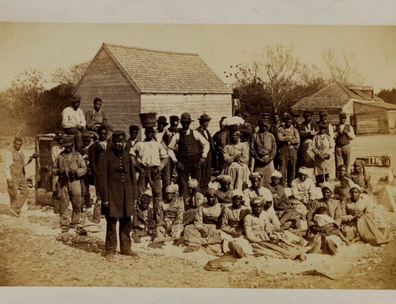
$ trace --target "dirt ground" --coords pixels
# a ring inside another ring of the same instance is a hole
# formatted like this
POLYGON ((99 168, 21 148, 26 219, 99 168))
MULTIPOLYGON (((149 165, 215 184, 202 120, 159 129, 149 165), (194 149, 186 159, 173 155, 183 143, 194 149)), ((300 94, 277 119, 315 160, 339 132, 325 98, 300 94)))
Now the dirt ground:
MULTIPOLYGON (((208 271, 203 268, 207 262, 216 258, 203 252, 183 253, 184 248, 176 247, 170 244, 160 249, 147 248, 147 243, 134 244, 133 249, 140 254, 139 260, 117 255, 114 261, 109 262, 103 257, 104 223, 99 226, 102 230, 90 235, 95 239, 94 243, 77 245, 71 241, 61 242, 57 240, 60 231, 58 218, 49 207, 36 207, 32 195, 27 205, 28 209, 20 218, 12 217, 8 210, 9 202, 3 175, 0 180, 0 275, 0 286, 124 286, 147 287, 211 287, 288 288, 355 289, 396 289, 396 241, 380 247, 373 247, 367 244, 357 243, 350 246, 342 246, 336 256, 310 254, 305 261, 297 261, 249 257, 241 259, 227 265, 228 271, 208 271), (315 270, 324 273, 333 279, 316 275, 304 275, 300 273, 315 270)), ((353 157, 371 155, 390 155, 396 161, 392 147, 396 147, 396 136, 358 137, 354 142, 353 157)), ((378 219, 394 233, 396 229, 396 214, 388 212, 381 206, 377 206, 378 219)), ((378 169, 369 169, 375 181, 385 174, 388 170, 378 169)), ((32 153, 32 143, 25 146, 28 156, 32 153)), ((34 175, 34 166, 30 165, 27 175, 34 175)), ((89 222, 92 210, 88 210, 85 214, 89 222)), ((5 149, 0 149, 0 155, 4 161, 5 149)), ((4 148, 4 141, 0 142, 0 147, 4 148)))

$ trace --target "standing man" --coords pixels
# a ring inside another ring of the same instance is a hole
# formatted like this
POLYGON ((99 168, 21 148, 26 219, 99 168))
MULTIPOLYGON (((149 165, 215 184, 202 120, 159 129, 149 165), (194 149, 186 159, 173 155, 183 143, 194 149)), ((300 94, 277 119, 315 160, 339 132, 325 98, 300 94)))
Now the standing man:
POLYGON ((190 125, 192 121, 190 113, 183 113, 181 116, 182 129, 172 137, 171 141, 168 147, 168 152, 170 157, 174 162, 178 172, 179 188, 180 195, 187 196, 188 194, 188 182, 190 174, 192 179, 201 180, 201 166, 206 162, 206 158, 210 149, 210 143, 197 131, 190 130, 190 125), (199 150, 199 142, 202 146, 202 151, 199 150))
POLYGON ((335 164, 337 169, 339 165, 345 165, 349 170, 350 160, 350 156, 351 152, 350 141, 355 138, 355 134, 353 129, 351 125, 346 124, 347 117, 347 113, 341 113, 339 116, 340 121, 338 125, 335 126, 334 134, 335 142, 335 164))
POLYGON ((80 153, 76 152, 73 148, 74 141, 72 137, 66 137, 64 140, 64 149, 57 158, 55 167, 53 167, 53 174, 59 176, 58 182, 60 199, 59 210, 62 233, 66 233, 70 228, 74 228, 81 224, 81 202, 82 194, 81 179, 87 172, 87 168, 84 160, 80 153), (69 198, 72 204, 72 215, 70 225, 69 224, 70 219, 68 214, 69 198))
POLYGON ((276 155, 277 147, 274 135, 268 132, 270 125, 268 121, 261 119, 258 124, 259 126, 259 131, 253 134, 250 149, 251 156, 254 158, 254 172, 260 172, 263 176, 263 182, 267 183, 271 181, 271 174, 274 169, 274 165, 273 161, 276 155))
POLYGON ((62 126, 64 129, 65 134, 72 135, 74 136, 75 144, 75 148, 78 149, 82 146, 82 132, 86 127, 86 122, 83 111, 79 108, 81 100, 81 96, 73 96, 71 99, 71 106, 64 109, 62 113, 62 126))
POLYGON ((21 149, 23 142, 22 138, 18 137, 15 137, 12 148, 10 148, 6 155, 5 162, 4 170, 5 176, 7 180, 7 186, 10 199, 10 210, 13 215, 20 218, 21 210, 27 198, 29 193, 25 175, 25 167, 34 159, 38 157, 38 155, 34 154, 29 158, 28 162, 26 162, 24 153, 21 149))
POLYGON ((168 161, 168 154, 166 149, 164 146, 154 139, 154 127, 148 127, 144 129, 146 138, 142 141, 137 143, 130 151, 130 153, 134 159, 135 165, 139 173, 138 186, 138 193, 140 197, 147 189, 147 183, 151 186, 154 198, 154 200, 161 197, 161 173, 168 161))
POLYGON ((102 105, 102 101, 100 98, 96 97, 93 102, 94 106, 93 108, 85 113, 85 117, 87 129, 96 133, 98 132, 98 128, 103 125, 105 126, 109 129, 112 129, 111 128, 107 123, 107 119, 105 113, 101 109, 102 105))
POLYGON ((334 127, 329 123, 327 121, 328 112, 326 111, 320 111, 319 114, 320 119, 319 120, 316 124, 319 126, 321 124, 328 124, 328 127, 326 131, 326 134, 329 135, 333 143, 334 139, 334 127))
MULTIPOLYGON (((64 137, 64 133, 61 131, 56 131, 55 134, 53 146, 51 148, 51 152, 52 166, 56 166, 56 160, 57 158, 64 149, 63 145, 64 137)), ((59 212, 59 196, 57 184, 58 182, 58 176, 56 175, 50 175, 52 176, 51 183, 51 190, 53 191, 52 200, 54 212, 56 214, 60 213, 59 212)))
POLYGON ((89 148, 91 144, 92 139, 91 134, 87 129, 82 132, 82 137, 83 145, 79 150, 78 148, 77 152, 80 153, 84 160, 87 167, 87 173, 83 176, 81 180, 82 190, 82 201, 81 206, 83 212, 84 206, 86 210, 92 207, 91 200, 91 198, 89 189, 91 182, 92 184, 91 178, 91 174, 89 166, 89 148))
MULTIPOLYGON (((165 116, 159 116, 157 122, 157 128, 155 131, 155 140, 162 145, 165 150, 166 150, 169 143, 170 143, 171 137, 166 127, 168 125, 167 120, 165 116)), ((161 175, 163 194, 165 194, 165 191, 164 193, 166 187, 171 184, 170 162, 167 161, 165 165, 161 171, 161 175)))
MULTIPOLYGON (((205 162, 202 168, 200 186, 201 184, 201 193, 205 194, 208 188, 208 185, 211 180, 212 172, 212 168, 216 162, 216 150, 214 144, 213 139, 208 129, 209 124, 211 119, 208 114, 202 114, 198 120, 200 125, 196 130, 209 142, 209 146, 210 148, 205 162)), ((199 152, 202 153, 202 151, 199 152)))
MULTIPOLYGON (((170 137, 170 139, 177 133, 180 131, 180 128, 178 127, 179 123, 180 120, 178 116, 175 115, 171 115, 173 116, 170 116, 170 126, 168 129, 170 137)), ((170 158, 169 160, 171 180, 172 183, 176 183, 178 178, 177 175, 177 170, 172 160, 170 158)))
POLYGON ((298 119, 300 116, 297 112, 293 111, 292 110, 291 115, 293 119, 292 124, 297 130, 299 130, 300 124, 298 123, 298 119))
POLYGON ((278 158, 280 169, 281 174, 282 172, 282 185, 286 185, 290 187, 295 175, 297 156, 297 152, 300 141, 299 132, 292 125, 292 117, 288 116, 285 120, 285 125, 278 128, 277 136, 279 145, 278 146, 278 158))
POLYGON ((220 130, 214 134, 213 138, 213 142, 215 147, 216 153, 216 160, 217 158, 216 167, 216 173, 219 174, 222 170, 224 166, 224 157, 222 152, 221 151, 229 142, 229 135, 228 131, 224 125, 223 122, 227 117, 222 117, 220 121, 219 122, 220 130))
POLYGON ((113 134, 112 148, 100 156, 99 164, 98 181, 99 192, 102 199, 102 214, 105 215, 107 223, 106 228, 105 256, 107 260, 112 260, 116 252, 117 244, 117 230, 116 232, 117 221, 119 221, 119 233, 121 254, 134 257, 139 256, 131 250, 131 235, 132 226, 131 217, 134 213, 134 198, 138 196, 133 191, 133 185, 136 181, 132 172, 133 164, 132 159, 124 149, 126 138, 124 131, 115 131, 113 134))
POLYGON ((139 126, 135 125, 131 125, 129 128, 129 130, 130 138, 126 141, 125 148, 125 152, 126 150, 129 154, 131 148, 134 147, 137 142, 138 142, 137 137, 137 136, 139 132, 139 126))
POLYGON ((100 156, 106 151, 110 150, 111 146, 107 139, 108 131, 107 127, 102 125, 97 129, 98 133, 99 139, 92 144, 89 148, 89 164, 91 176, 91 180, 94 186, 95 186, 96 200, 94 204, 93 217, 93 222, 100 223, 101 215, 100 207, 102 202, 97 183, 98 175, 99 168, 98 168, 100 156))
MULTIPOLYGON (((276 136, 277 132, 277 130, 282 124, 281 120, 280 119, 279 114, 275 112, 273 115, 272 124, 270 128, 270 132, 276 136)), ((264 114, 266 114, 265 112, 264 114)))

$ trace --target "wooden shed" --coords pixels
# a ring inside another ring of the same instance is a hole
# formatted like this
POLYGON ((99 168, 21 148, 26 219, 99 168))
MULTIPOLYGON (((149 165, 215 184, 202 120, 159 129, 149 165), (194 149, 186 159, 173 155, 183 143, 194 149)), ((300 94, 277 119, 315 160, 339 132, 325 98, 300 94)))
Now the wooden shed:
POLYGON ((321 110, 325 110, 329 113, 328 117, 328 121, 333 124, 338 123, 339 119, 339 113, 344 112, 348 114, 347 122, 354 127, 356 134, 360 135, 367 134, 386 134, 395 132, 396 112, 396 105, 384 102, 383 100, 374 94, 374 90, 372 86, 358 86, 346 83, 335 82, 321 90, 308 97, 305 97, 292 106, 292 109, 302 114, 304 110, 309 110, 315 113, 314 121, 319 119, 318 114, 321 110))
POLYGON ((100 97, 103 101, 102 108, 105 112, 109 122, 116 129, 120 129, 127 132, 129 125, 134 124, 140 125, 139 113, 148 112, 156 112, 158 116, 163 115, 168 118, 172 115, 180 115, 184 112, 189 112, 194 120, 191 127, 196 128, 198 124, 197 118, 205 112, 213 118, 209 128, 212 133, 218 129, 218 122, 222 116, 230 116, 232 112, 232 90, 226 86, 207 64, 200 58, 198 54, 163 51, 108 44, 104 43, 101 47, 76 87, 74 93, 81 96, 81 107, 84 112, 92 108, 94 97, 100 97))

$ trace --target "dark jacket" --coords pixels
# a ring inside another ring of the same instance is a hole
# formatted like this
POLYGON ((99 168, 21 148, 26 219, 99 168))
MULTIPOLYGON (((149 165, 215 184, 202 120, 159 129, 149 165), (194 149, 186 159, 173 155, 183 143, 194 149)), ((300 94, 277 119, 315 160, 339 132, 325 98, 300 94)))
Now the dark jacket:
MULTIPOLYGON (((212 167, 215 167, 216 165, 216 149, 214 143, 213 138, 208 129, 206 133, 204 129, 202 126, 200 126, 195 130, 197 131, 206 139, 207 139, 210 145, 210 149, 208 155, 209 158, 209 153, 210 153, 212 165, 212 167), (209 139, 208 137, 209 134, 209 139)), ((202 155, 202 149, 199 143, 199 147, 200 155, 202 155)))
POLYGON ((89 158, 89 164, 91 179, 93 182, 93 184, 96 184, 96 180, 98 173, 98 167, 100 155, 104 153, 105 151, 109 151, 111 148, 111 143, 107 142, 107 146, 105 150, 98 141, 95 141, 89 148, 88 152, 89 158))
POLYGON ((99 167, 97 179, 97 184, 102 201, 103 202, 109 202, 109 206, 107 208, 102 205, 102 213, 106 216, 118 218, 133 216, 134 210, 134 198, 137 197, 136 181, 134 175, 132 159, 126 151, 119 153, 112 149, 100 155, 99 163, 99 167))

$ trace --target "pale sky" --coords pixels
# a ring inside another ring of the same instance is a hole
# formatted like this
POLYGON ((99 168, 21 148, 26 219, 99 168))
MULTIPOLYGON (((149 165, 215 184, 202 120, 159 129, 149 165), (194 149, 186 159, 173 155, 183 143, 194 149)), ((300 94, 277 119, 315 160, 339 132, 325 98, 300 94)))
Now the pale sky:
POLYGON ((355 56, 354 62, 366 78, 365 85, 373 85, 377 93, 381 88, 391 88, 396 85, 396 26, 329 26, 297 25, 194 25, 126 24, 15 23, 0 23, 0 90, 8 86, 15 75, 29 68, 43 69, 50 83, 50 73, 59 67, 67 67, 93 58, 103 42, 108 43, 171 51, 198 53, 211 68, 225 81, 224 71, 230 71, 230 65, 249 62, 268 45, 279 43, 286 44, 295 43, 294 55, 307 64, 314 64, 323 69, 322 54, 329 48, 333 48, 341 55, 343 50, 355 56))

